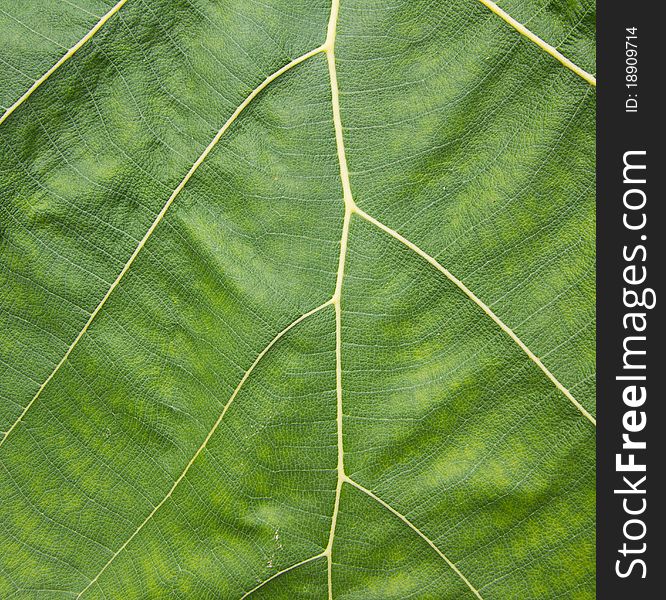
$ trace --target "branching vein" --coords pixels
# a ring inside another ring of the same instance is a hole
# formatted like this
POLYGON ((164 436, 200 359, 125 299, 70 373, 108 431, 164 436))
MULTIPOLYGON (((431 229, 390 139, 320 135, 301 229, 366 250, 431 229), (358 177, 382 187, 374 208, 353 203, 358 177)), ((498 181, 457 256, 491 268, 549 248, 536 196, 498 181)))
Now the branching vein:
POLYGON ((410 241, 394 230, 387 226, 355 206, 354 212, 369 222, 399 241, 427 261, 445 276, 461 290, 489 316, 527 355, 542 371, 548 378, 591 423, 596 427, 596 420, 573 396, 550 371, 542 362, 524 343, 513 330, 509 327, 479 298, 460 280, 434 258, 410 241))
POLYGON ((403 515, 371 491, 347 476, 344 482, 351 485, 364 493, 388 510, 397 517, 432 547, 435 551, 449 566, 463 581, 479 600, 483 600, 479 592, 470 582, 451 560, 420 530, 403 515))
POLYGON ((0 447, 21 421, 45 388, 66 361, 75 347, 88 330, 95 318, 132 265, 148 240, 164 217, 174 201, 202 163, 214 148, 224 134, 253 99, 260 93, 273 81, 289 70, 311 57, 324 51, 324 47, 318 47, 293 60, 269 76, 246 97, 217 133, 172 193, 131 255, 99 303, 90 315, 87 321, 63 356, 12 425, 4 434, 0 442, 0 447))
POLYGON ((121 0, 108 11, 83 38, 71 48, 47 71, 38 79, 32 85, 17 101, 8 108, 0 118, 0 125, 21 105, 30 97, 35 90, 39 87, 58 69, 66 62, 83 46, 93 37, 106 22, 120 10, 127 0, 121 0))
POLYGON ((84 589, 76 596, 77 600, 83 596, 87 590, 93 586, 104 572, 123 551, 134 538, 153 517, 157 512, 167 501, 181 482, 215 433, 232 403, 257 365, 269 351, 287 332, 312 315, 331 305, 333 300, 329 300, 310 311, 302 315, 277 334, 258 355, 241 379, 224 407, 215 423, 204 440, 167 493, 142 522, 116 551, 84 589))
POLYGON ((532 32, 526 27, 520 23, 499 7, 496 3, 491 0, 478 0, 484 5, 510 25, 516 29, 517 31, 553 57, 570 70, 582 78, 591 85, 596 87, 596 78, 567 58, 554 47, 532 32))
POLYGON ((325 556, 324 552, 319 554, 315 555, 288 567, 276 573, 267 579, 263 581, 242 596, 241 596, 240 600, 243 600, 250 596, 250 595, 270 582, 284 574, 297 568, 301 566, 309 563, 324 557, 325 556))

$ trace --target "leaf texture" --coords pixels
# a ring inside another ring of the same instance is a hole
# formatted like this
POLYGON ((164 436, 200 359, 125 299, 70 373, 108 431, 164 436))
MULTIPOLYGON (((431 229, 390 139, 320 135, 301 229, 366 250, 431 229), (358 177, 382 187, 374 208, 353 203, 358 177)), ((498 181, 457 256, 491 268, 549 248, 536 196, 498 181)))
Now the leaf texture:
POLYGON ((594 3, 529 1, 323 0, 5 1, 0 8, 3 65, 0 132, 0 599, 118 598, 587 599, 595 597, 594 202, 594 3))

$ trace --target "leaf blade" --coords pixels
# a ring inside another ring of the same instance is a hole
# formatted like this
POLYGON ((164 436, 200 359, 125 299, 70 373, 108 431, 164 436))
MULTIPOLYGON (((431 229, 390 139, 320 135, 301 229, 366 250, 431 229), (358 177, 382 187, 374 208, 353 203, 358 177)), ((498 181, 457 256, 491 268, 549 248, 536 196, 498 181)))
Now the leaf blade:
POLYGON ((2 125, 10 195, 3 257, 9 290, 0 300, 9 319, 2 350, 27 358, 19 368, 8 362, 0 386, 12 399, 1 416, 10 424, 70 331, 82 331, 0 449, 0 491, 5 519, 0 593, 19 595, 84 596, 287 597, 510 597, 527 590, 529 597, 593 597, 594 431, 582 412, 592 410, 590 325, 593 321, 592 100, 582 81, 474 1, 426 12, 418 2, 371 7, 350 2, 254 4, 131 4, 2 125), (145 73, 125 57, 153 57, 145 73), (580 406, 566 393, 569 386, 583 392, 580 406), (450 62, 468 48, 463 70, 450 62), (495 197, 504 199, 503 213, 493 215, 495 197), (222 113, 229 125, 212 127, 222 113))

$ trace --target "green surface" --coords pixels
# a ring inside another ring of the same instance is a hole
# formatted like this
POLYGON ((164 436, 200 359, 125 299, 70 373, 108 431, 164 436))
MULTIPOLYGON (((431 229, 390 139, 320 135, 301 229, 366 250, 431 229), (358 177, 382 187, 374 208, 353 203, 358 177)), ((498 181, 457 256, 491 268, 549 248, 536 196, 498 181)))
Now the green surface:
MULTIPOLYGON (((185 598, 259 599, 593 599, 595 595, 594 386, 594 87, 477 1, 343 0, 327 37, 331 6, 327 0, 129 0, 26 98, 20 97, 115 5, 101 0, 0 0, 0 105, 11 110, 0 120, 0 576, 1 600, 185 598), (328 57, 334 59, 338 86, 332 90, 328 57), (331 39, 336 46, 297 60, 331 39)), ((584 70, 594 73, 594 5, 588 2, 510 0, 498 5, 584 70)))

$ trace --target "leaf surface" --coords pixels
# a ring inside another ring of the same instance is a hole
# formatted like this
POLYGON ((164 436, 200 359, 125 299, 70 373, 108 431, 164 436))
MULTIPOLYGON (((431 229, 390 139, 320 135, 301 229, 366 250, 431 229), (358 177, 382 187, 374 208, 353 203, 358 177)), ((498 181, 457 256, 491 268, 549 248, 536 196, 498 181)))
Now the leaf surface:
POLYGON ((591 3, 452 1, 199 1, 50 2, 5 4, 0 12, 4 73, 0 138, 0 589, 0 598, 216 598, 475 599, 594 598, 594 23, 591 3))

